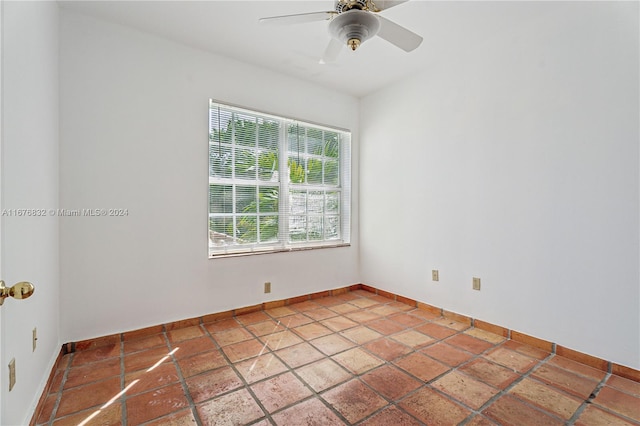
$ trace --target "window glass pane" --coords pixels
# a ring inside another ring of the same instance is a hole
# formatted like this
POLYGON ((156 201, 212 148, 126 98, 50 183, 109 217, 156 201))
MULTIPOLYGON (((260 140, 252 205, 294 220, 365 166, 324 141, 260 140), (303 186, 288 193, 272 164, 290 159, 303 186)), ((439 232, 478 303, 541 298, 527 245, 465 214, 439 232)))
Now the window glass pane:
POLYGON ((334 160, 328 160, 325 162, 324 177, 324 183, 328 185, 332 185, 339 186, 339 165, 338 161, 334 160))
POLYGON ((323 216, 311 216, 311 214, 308 218, 308 236, 309 240, 322 240, 324 236, 323 227, 323 216))
POLYGON ((279 188, 273 187, 259 187, 259 213, 278 213, 279 209, 279 188))
POLYGON ((289 181, 292 183, 305 183, 305 163, 304 158, 300 158, 294 155, 289 157, 288 163, 289 167, 289 181))
POLYGON ((325 209, 326 213, 331 214, 338 214, 340 210, 340 192, 326 192, 326 205, 325 209))
POLYGON ((258 178, 263 181, 278 181, 278 156, 276 152, 268 152, 261 152, 258 157, 258 178))
POLYGON ((209 223, 210 227, 209 238, 211 243, 216 246, 226 246, 234 243, 233 232, 233 217, 214 217, 216 216, 210 218, 209 223))
POLYGON ((340 239, 340 218, 337 216, 329 216, 325 217, 324 226, 325 235, 325 239, 330 239, 328 240, 336 239, 340 239))
POLYGON ((323 214, 324 210, 324 193, 320 191, 310 191, 308 195, 307 206, 307 212, 310 214, 323 214))
POLYGON ((214 143, 209 145, 209 176, 213 177, 228 178, 232 177, 232 155, 230 146, 214 143))
POLYGON ((258 127, 258 147, 264 149, 273 151, 277 150, 279 137, 280 127, 278 122, 270 120, 264 120, 260 119, 258 127))
POLYGON ((311 128, 307 128, 307 153, 315 155, 323 155, 323 134, 322 130, 311 128))
POLYGON ((307 182, 310 184, 322 184, 322 180, 323 168, 322 161, 317 159, 309 159, 307 162, 307 182))
POLYGON ((210 185, 209 198, 209 213, 233 213, 233 190, 231 185, 210 185))
POLYGON ((256 179, 256 162, 255 151, 247 149, 236 148, 234 165, 235 169, 235 177, 239 179, 249 179, 253 180, 256 179))
POLYGON ((259 226, 260 224, 260 242, 267 242, 276 241, 278 236, 279 228, 279 217, 276 215, 270 215, 268 216, 261 216, 259 226))
POLYGON ((256 121, 255 117, 245 115, 237 114, 235 116, 235 144, 245 146, 255 147, 256 143, 256 121))
POLYGON ((257 213, 256 186, 236 186, 236 213, 257 213))
POLYGON ((339 137, 338 133, 334 132, 328 132, 324 131, 324 154, 326 157, 337 158, 339 157, 339 137))
POLYGON ((257 215, 245 216, 240 216, 237 220, 236 226, 238 239, 241 244, 253 243, 257 242, 257 215))
POLYGON ((210 123, 211 128, 209 136, 210 142, 230 143, 232 140, 232 112, 217 108, 213 108, 210 113, 211 122, 210 123))
POLYGON ((305 214, 306 210, 306 202, 307 196, 306 191, 291 191, 290 196, 290 213, 293 215, 298 215, 305 214))
POLYGON ((306 241, 306 216, 290 216, 289 223, 289 240, 293 242, 300 241, 306 241))
POLYGON ((305 130, 300 126, 294 124, 288 127, 288 152, 300 152, 304 153, 304 144, 305 130))

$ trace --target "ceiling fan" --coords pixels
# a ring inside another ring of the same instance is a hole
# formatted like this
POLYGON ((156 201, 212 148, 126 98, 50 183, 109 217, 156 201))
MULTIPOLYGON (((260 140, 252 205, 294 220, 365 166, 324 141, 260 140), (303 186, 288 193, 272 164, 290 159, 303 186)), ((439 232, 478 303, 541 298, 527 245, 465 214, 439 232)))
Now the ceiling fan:
POLYGON ((417 48, 424 39, 419 35, 378 14, 381 10, 385 10, 408 1, 408 0, 352 0, 337 0, 335 4, 335 10, 330 11, 316 12, 261 18, 260 23, 285 24, 303 23, 326 20, 330 20, 329 29, 331 39, 320 62, 327 63, 335 61, 345 43, 353 52, 365 41, 377 35, 379 37, 408 52, 417 48))

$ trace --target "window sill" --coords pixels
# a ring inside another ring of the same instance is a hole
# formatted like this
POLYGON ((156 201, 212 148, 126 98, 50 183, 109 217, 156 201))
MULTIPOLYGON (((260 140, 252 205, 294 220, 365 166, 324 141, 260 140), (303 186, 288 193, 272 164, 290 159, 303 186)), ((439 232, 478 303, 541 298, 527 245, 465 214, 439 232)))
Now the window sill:
POLYGON ((278 249, 270 250, 256 251, 246 252, 232 253, 209 255, 209 259, 216 259, 236 257, 243 257, 248 256, 281 253, 304 251, 334 248, 349 247, 352 245, 349 243, 340 243, 338 244, 300 247, 295 247, 278 249))

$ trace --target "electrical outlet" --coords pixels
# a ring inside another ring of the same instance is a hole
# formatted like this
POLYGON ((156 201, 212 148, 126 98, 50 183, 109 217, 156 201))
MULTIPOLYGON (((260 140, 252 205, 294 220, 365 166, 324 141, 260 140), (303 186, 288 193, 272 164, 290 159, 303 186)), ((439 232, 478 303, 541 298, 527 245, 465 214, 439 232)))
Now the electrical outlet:
POLYGON ((16 358, 13 358, 10 362, 8 366, 9 368, 9 391, 11 391, 15 385, 16 381, 15 359, 16 358))
POLYGON ((37 329, 35 326, 32 331, 32 352, 35 352, 37 344, 37 329))
POLYGON ((264 293, 271 293, 271 282, 265 282, 264 285, 264 293))
POLYGON ((473 278, 473 289, 476 290, 480 291, 481 287, 481 282, 480 278, 474 277, 473 278))
POLYGON ((439 281, 439 271, 437 270, 432 270, 432 281, 439 281))

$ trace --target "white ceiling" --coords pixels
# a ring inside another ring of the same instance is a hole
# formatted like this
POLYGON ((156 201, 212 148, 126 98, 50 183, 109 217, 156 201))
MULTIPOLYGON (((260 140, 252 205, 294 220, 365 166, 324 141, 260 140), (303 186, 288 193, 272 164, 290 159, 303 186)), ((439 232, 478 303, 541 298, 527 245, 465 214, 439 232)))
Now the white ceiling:
POLYGON ((531 3, 509 2, 469 2, 413 0, 380 12, 387 18, 425 37, 423 43, 413 52, 407 53, 377 37, 367 41, 356 51, 352 52, 344 48, 336 63, 321 65, 319 61, 329 40, 328 21, 283 26, 265 25, 258 22, 261 17, 334 10, 334 0, 310 1, 271 1, 267 0, 235 1, 59 1, 61 7, 146 31, 182 43, 309 81, 360 97, 376 91, 388 84, 442 63, 461 60, 466 52, 505 34, 510 34, 536 14, 531 3))

